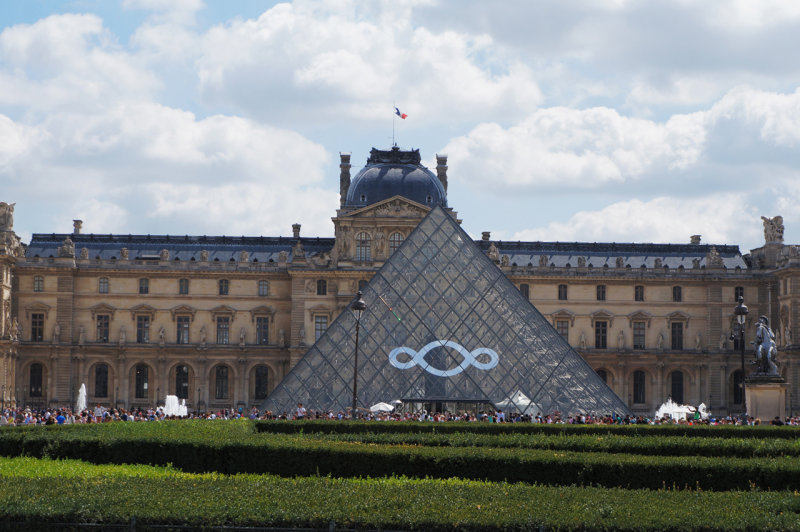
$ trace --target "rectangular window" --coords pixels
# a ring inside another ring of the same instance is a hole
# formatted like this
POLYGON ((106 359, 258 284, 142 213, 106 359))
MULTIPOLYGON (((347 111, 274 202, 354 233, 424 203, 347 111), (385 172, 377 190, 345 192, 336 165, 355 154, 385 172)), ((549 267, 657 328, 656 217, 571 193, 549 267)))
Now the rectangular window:
POLYGON ((676 302, 681 302, 682 300, 682 290, 680 286, 677 286, 673 287, 673 301, 676 302))
POLYGON ((604 285, 598 285, 596 288, 596 297, 598 301, 604 301, 606 298, 606 286, 604 285))
POLYGON ((269 318, 264 316, 256 318, 256 340, 257 344, 264 345, 269 344, 269 318))
POLYGON ((148 294, 149 292, 149 279, 143 278, 139 280, 139 294, 148 294))
POLYGON ((44 323, 44 313, 32 313, 31 316, 31 341, 35 342, 39 342, 43 341, 44 323))
POLYGON ((595 321, 595 348, 600 349, 607 349, 607 341, 608 325, 606 321, 595 321))
POLYGON ((739 298, 744 296, 744 287, 738 286, 734 288, 734 301, 737 302, 739 301, 739 298))
POLYGON ((217 317, 217 344, 229 344, 229 339, 230 317, 217 317))
POLYGON ((221 279, 218 284, 219 288, 219 292, 218 290, 219 295, 228 295, 229 291, 229 281, 226 279, 221 279))
POLYGON ((520 284, 519 289, 524 298, 529 300, 530 298, 530 291, 529 286, 530 285, 522 283, 524 284, 520 284))
POLYGON ((188 295, 189 293, 189 279, 179 279, 179 295, 188 295))
POLYGON ((671 325, 671 346, 673 350, 683 350, 683 322, 673 322, 671 325))
POLYGON ((228 368, 225 366, 220 366, 216 368, 215 377, 215 399, 219 400, 228 399, 228 368))
POLYGON ((569 320, 556 320, 556 326, 557 332, 567 341, 569 341, 569 320))
POLYGON ((317 295, 326 295, 327 293, 327 284, 326 280, 318 280, 317 283, 317 295))
POLYGON ((109 279, 105 277, 101 277, 98 281, 98 292, 101 294, 105 294, 109 293, 109 279))
POLYGON ((633 349, 645 349, 645 338, 646 322, 639 321, 637 322, 633 322, 633 349))
POLYGON ((141 315, 138 316, 136 321, 137 325, 137 343, 149 343, 150 317, 141 315))
POLYGON ((178 344, 188 344, 190 341, 190 316, 177 316, 176 320, 177 324, 177 331, 176 340, 178 344))
POLYGON ((110 315, 96 315, 96 341, 99 343, 109 343, 109 333, 110 315))
POLYGON ((42 276, 34 276, 33 283, 33 291, 36 292, 41 292, 43 291, 43 287, 44 279, 42 276))
POLYGON ((269 296, 269 282, 266 280, 259 280, 258 283, 258 295, 263 297, 264 296, 269 296))
POLYGON ((320 339, 319 338, 323 335, 327 329, 328 325, 328 316, 321 316, 317 315, 319 316, 315 316, 315 341, 320 339))
POLYGON ((567 285, 563 284, 562 284, 558 286, 558 300, 567 300, 567 285))
POLYGON ((634 296, 635 301, 644 301, 644 286, 638 285, 636 286, 635 287, 635 298, 634 296))

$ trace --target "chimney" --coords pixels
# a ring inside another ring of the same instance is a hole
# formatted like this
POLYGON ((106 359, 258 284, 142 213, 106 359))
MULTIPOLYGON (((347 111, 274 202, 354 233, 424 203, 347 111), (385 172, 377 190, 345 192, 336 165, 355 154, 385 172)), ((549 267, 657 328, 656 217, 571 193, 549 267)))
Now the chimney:
POLYGON ((73 220, 73 234, 76 235, 81 234, 82 227, 83 221, 78 219, 74 219, 76 220, 73 220))
POLYGON ((350 184, 350 171, 351 165, 350 163, 351 153, 340 153, 340 206, 344 207, 345 205, 346 199, 350 184))
POLYGON ((490 239, 490 233, 489 231, 486 231, 482 232, 482 240, 485 241, 489 241, 490 239))
POLYGON ((300 238, 300 236, 301 224, 298 223, 292 224, 293 236, 296 239, 300 238))
POLYGON ((692 235, 690 238, 690 243, 693 245, 699 245, 701 241, 701 235, 692 235))
POLYGON ((447 155, 440 155, 436 154, 437 165, 436 169, 437 171, 437 175, 446 193, 448 187, 447 178, 447 155))

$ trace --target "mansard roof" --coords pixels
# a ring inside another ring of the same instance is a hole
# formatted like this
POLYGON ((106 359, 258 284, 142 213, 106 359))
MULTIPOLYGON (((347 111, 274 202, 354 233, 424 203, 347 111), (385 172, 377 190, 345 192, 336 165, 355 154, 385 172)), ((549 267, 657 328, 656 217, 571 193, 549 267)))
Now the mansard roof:
POLYGON ((476 242, 484 252, 488 251, 491 244, 495 245, 500 256, 508 255, 510 265, 525 266, 540 266, 545 256, 547 266, 564 267, 578 267, 585 260, 585 266, 596 268, 617 268, 617 258, 622 257, 622 268, 662 268, 677 269, 681 267, 687 270, 695 268, 695 258, 699 261, 697 267, 706 267, 706 257, 714 248, 723 261, 724 267, 728 269, 747 269, 748 265, 737 245, 629 243, 615 243, 495 241, 481 240, 476 242))
MULTIPOLYGON (((87 248, 91 259, 98 257, 102 259, 120 258, 120 248, 127 248, 131 259, 149 259, 158 260, 161 249, 169 250, 169 260, 200 260, 200 253, 204 250, 208 251, 208 261, 238 261, 240 252, 247 251, 251 262, 278 262, 280 251, 286 251, 290 263, 292 247, 298 239, 291 237, 251 237, 172 235, 67 234, 42 234, 38 233, 33 235, 26 251, 26 257, 58 257, 58 248, 68 236, 74 243, 77 256, 82 248, 87 248)), ((320 252, 330 252, 335 242, 334 238, 300 237, 300 241, 307 256, 320 252)))

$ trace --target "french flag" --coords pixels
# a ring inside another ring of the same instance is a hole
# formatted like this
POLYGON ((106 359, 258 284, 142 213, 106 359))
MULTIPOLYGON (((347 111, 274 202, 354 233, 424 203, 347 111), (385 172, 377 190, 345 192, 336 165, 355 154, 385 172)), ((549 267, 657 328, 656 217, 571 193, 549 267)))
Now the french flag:
POLYGON ((395 114, 401 118, 402 119, 406 119, 408 115, 404 113, 402 113, 396 106, 395 109, 395 114))

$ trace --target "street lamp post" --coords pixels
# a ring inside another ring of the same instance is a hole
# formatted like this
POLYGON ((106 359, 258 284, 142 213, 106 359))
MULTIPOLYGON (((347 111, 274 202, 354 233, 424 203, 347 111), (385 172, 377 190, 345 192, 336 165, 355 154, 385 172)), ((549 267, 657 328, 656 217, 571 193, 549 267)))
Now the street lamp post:
POLYGON ((747 307, 743 302, 743 296, 739 296, 738 303, 734 310, 734 314, 739 325, 741 363, 741 367, 742 381, 741 379, 742 406, 743 410, 742 419, 743 424, 747 424, 747 414, 745 389, 745 338, 744 331, 747 314, 749 312, 747 307))
POLYGON ((352 411, 351 415, 352 419, 356 419, 357 405, 357 393, 358 371, 358 354, 359 338, 360 320, 365 309, 366 309, 366 305, 362 297, 362 292, 358 290, 356 300, 351 304, 351 308, 356 318, 356 333, 355 344, 354 367, 353 387, 352 406, 352 411))

